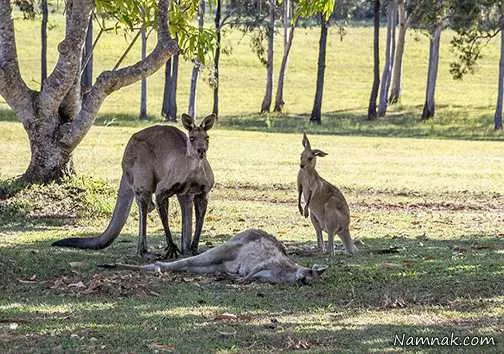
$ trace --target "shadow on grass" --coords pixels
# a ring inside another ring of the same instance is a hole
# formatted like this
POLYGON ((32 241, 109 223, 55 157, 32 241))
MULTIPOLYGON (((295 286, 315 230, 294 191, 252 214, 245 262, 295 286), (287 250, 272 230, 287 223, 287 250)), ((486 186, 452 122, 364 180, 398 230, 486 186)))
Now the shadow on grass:
MULTIPOLYGON (((391 349, 395 335, 426 336, 496 334, 495 328, 503 326, 503 318, 489 315, 493 309, 503 305, 502 288, 504 266, 500 260, 503 242, 488 235, 473 235, 459 240, 426 240, 421 248, 416 239, 397 239, 392 241, 403 250, 396 255, 376 255, 363 253, 354 257, 339 256, 328 262, 324 255, 296 258, 302 264, 329 262, 330 268, 321 280, 310 286, 275 285, 214 280, 210 277, 171 273, 158 274, 100 270, 93 267, 97 263, 116 261, 133 252, 134 244, 115 243, 111 248, 100 251, 71 250, 47 247, 51 240, 20 246, 4 247, 1 254, 2 270, 8 275, 0 299, 3 309, 0 320, 21 323, 20 328, 7 341, 12 348, 26 349, 30 340, 38 348, 45 347, 55 335, 62 347, 69 350, 97 344, 144 352, 151 343, 173 344, 181 352, 225 349, 252 350, 311 349, 317 351, 386 351, 391 349), (80 286, 87 290, 97 278, 109 284, 89 293, 73 290, 80 286), (120 292, 133 283, 141 283, 142 292, 120 292), (68 262, 84 262, 90 266, 83 269, 71 269, 68 262), (56 290, 52 286, 65 277, 70 279, 56 290), (24 333, 39 333, 26 340, 24 333), (16 279, 37 279, 20 283, 16 279), (237 316, 220 317, 224 312, 237 316)), ((385 241, 369 240, 373 248, 385 241)), ((498 348, 502 349, 502 336, 496 339, 498 348)), ((134 235, 126 235, 126 239, 134 239, 134 235)))
MULTIPOLYGON (((391 107, 386 117, 381 118, 371 121, 367 119, 367 114, 363 107, 334 111, 323 114, 321 125, 309 124, 309 114, 250 114, 227 116, 221 116, 218 122, 218 126, 228 129, 268 132, 297 133, 308 131, 313 134, 347 135, 354 136, 428 138, 441 138, 475 140, 504 140, 504 133, 493 130, 493 107, 481 106, 438 105, 436 117, 425 121, 420 119, 422 106, 404 106, 399 104, 391 107)), ((148 121, 140 121, 137 116, 119 113, 98 114, 95 125, 106 126, 142 127, 150 124, 166 123, 161 117, 150 115, 148 121)), ((14 114, 10 110, 0 109, 0 121, 16 121, 14 114)))
POLYGON ((305 114, 299 115, 287 115, 279 114, 232 116, 222 117, 219 121, 219 125, 224 128, 270 132, 297 133, 305 131, 315 134, 323 134, 380 137, 438 138, 477 140, 504 140, 504 136, 501 132, 493 130, 493 118, 486 107, 439 106, 437 117, 425 121, 420 119, 419 114, 420 107, 411 106, 405 107, 397 106, 385 117, 370 121, 363 110, 359 108, 330 112, 323 115, 321 125, 314 125, 309 122, 309 115, 305 114))

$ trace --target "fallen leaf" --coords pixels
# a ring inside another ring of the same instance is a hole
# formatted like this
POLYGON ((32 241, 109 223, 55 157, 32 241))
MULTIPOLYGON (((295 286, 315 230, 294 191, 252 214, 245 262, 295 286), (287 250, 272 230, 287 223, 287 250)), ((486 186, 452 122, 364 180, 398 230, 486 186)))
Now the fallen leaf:
POLYGON ((218 321, 219 320, 237 320, 238 318, 238 316, 234 314, 228 313, 224 313, 222 314, 216 315, 214 318, 214 320, 218 321))
POLYGON ((172 352, 176 350, 176 346, 172 344, 171 344, 152 343, 148 345, 149 348, 155 351, 161 351, 172 352))
POLYGON ((379 268, 388 269, 394 269, 401 268, 404 266, 398 263, 388 262, 383 262, 379 264, 378 265, 379 268))
POLYGON ((78 281, 80 282, 68 284, 68 287, 71 288, 73 287, 78 288, 84 288, 86 287, 82 281, 78 281))
POLYGON ((223 336, 226 336, 227 337, 236 335, 237 332, 236 331, 230 332, 218 331, 218 335, 219 334, 223 336))
POLYGON ((86 262, 69 262, 70 267, 75 269, 76 268, 83 268, 87 266, 89 264, 86 262))
POLYGON ((407 267, 409 268, 413 266, 415 263, 415 261, 409 259, 405 259, 404 261, 403 259, 403 264, 407 267))

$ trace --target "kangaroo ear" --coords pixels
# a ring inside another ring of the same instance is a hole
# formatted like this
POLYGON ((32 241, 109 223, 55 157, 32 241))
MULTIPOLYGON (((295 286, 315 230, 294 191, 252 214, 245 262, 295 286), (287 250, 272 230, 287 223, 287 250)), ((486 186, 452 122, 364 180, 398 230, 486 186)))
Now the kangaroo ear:
POLYGON ((210 130, 213 126, 215 122, 216 116, 213 112, 212 114, 211 114, 204 118, 200 125, 200 127, 201 127, 206 131, 210 130))
POLYGON ((193 130, 195 126, 194 125, 194 119, 190 116, 187 114, 183 113, 182 116, 182 123, 185 128, 189 131, 193 130))
POLYGON ((323 157, 328 155, 328 154, 318 149, 316 149, 311 152, 313 152, 315 156, 323 157))
POLYGON ((327 270, 327 266, 314 264, 312 267, 312 271, 318 275, 320 276, 322 274, 327 270))
POLYGON ((311 149, 311 146, 307 136, 305 132, 304 131, 303 136, 302 145, 307 149, 311 149))

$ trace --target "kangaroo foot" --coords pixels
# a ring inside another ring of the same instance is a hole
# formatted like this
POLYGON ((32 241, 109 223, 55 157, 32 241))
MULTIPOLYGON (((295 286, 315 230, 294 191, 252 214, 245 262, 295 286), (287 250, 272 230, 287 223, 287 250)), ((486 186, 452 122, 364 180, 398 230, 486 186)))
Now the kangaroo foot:
POLYGON ((178 256, 180 253, 180 251, 178 247, 173 243, 171 243, 165 248, 165 252, 166 252, 164 256, 165 259, 176 258, 178 258, 178 256))

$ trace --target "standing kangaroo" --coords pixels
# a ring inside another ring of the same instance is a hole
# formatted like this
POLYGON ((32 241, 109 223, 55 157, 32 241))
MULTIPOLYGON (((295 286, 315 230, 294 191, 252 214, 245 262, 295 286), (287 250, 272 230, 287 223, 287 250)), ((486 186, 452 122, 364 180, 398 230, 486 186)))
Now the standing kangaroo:
POLYGON ((182 211, 182 225, 181 252, 185 254, 197 251, 208 202, 208 194, 214 183, 213 172, 206 158, 209 141, 207 131, 212 128, 215 121, 215 115, 208 115, 197 127, 192 117, 182 114, 182 124, 188 131, 188 137, 180 130, 172 126, 158 125, 146 128, 136 133, 130 138, 123 155, 122 166, 123 171, 113 216, 106 230, 100 236, 88 238, 68 238, 54 242, 52 246, 72 247, 86 249, 102 249, 110 245, 119 234, 128 217, 134 197, 139 208, 139 234, 137 255, 143 257, 153 257, 147 252, 146 233, 147 214, 152 208, 152 195, 155 195, 157 209, 164 229, 167 245, 167 257, 175 257, 179 251, 172 238, 168 221, 169 196, 177 195, 182 211), (194 202, 196 221, 194 238, 191 244, 192 228, 192 206, 194 202))
POLYGON ((255 280, 272 283, 291 283, 308 284, 319 277, 327 268, 315 265, 311 268, 300 266, 288 257, 284 246, 273 236, 261 230, 250 229, 240 233, 220 246, 209 250, 201 254, 172 262, 158 262, 141 266, 124 264, 105 264, 99 266, 105 268, 126 269, 152 271, 166 270, 171 271, 183 271, 202 274, 209 274, 213 273, 224 274, 232 278, 250 280, 255 280))
POLYGON ((317 149, 312 150, 309 140, 304 132, 302 143, 305 148, 301 155, 300 164, 300 168, 297 179, 298 193, 298 207, 299 211, 305 218, 309 215, 316 232, 318 247, 324 252, 324 245, 322 231, 328 232, 328 252, 334 256, 334 235, 336 232, 343 242, 346 253, 352 254, 358 251, 351 238, 349 230, 350 214, 348 205, 343 195, 340 190, 319 176, 315 168, 317 155, 321 157, 328 155, 324 152, 317 149), (306 205, 303 210, 301 204, 301 196, 302 194, 306 205))

